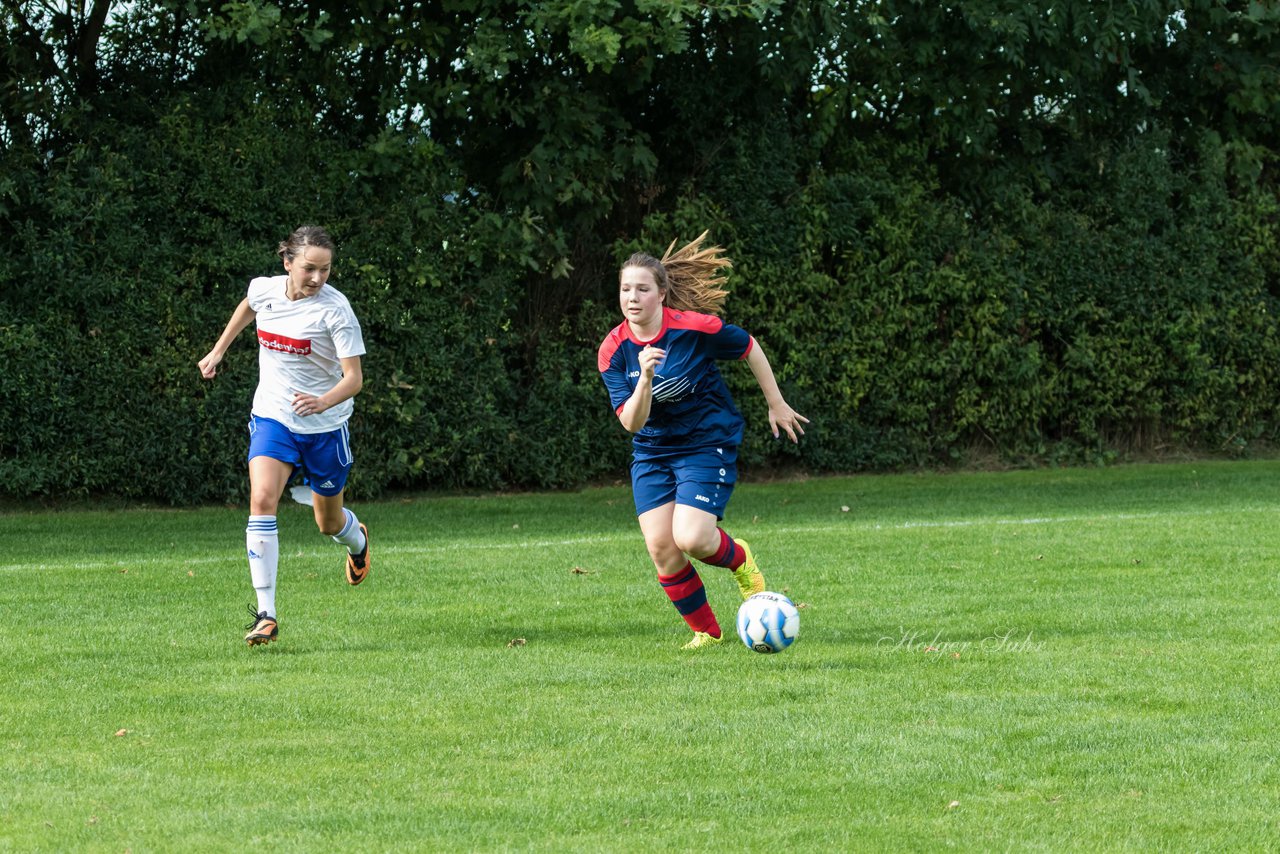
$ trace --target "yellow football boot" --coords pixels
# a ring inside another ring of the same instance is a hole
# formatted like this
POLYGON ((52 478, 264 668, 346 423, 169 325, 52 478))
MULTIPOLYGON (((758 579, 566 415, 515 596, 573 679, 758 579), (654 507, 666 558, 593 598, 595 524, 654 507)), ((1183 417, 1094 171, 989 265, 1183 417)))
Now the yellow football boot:
POLYGON ((766 591, 764 578, 747 543, 739 539, 734 539, 735 544, 745 552, 745 562, 735 570, 732 571, 744 601, 754 594, 766 591))
POLYGON ((681 647, 684 650, 690 650, 695 651, 717 645, 723 642, 723 635, 720 637, 715 637, 705 632, 695 632, 693 639, 688 642, 681 647))

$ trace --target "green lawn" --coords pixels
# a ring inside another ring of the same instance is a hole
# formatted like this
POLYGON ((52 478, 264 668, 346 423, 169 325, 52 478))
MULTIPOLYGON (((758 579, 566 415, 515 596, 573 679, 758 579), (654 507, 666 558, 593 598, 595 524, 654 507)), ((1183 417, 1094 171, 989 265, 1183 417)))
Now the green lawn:
MULTIPOLYGON (((373 573, 358 589, 343 582, 341 549, 316 533, 306 507, 281 508, 280 642, 251 650, 241 641, 252 594, 243 553, 245 509, 8 513, 0 517, 0 851, 619 850, 1259 850, 1280 841, 1277 561, 1280 461, 1129 466, 1112 469, 839 478, 740 486, 725 528, 752 543, 770 587, 803 604, 800 640, 781 656, 756 655, 735 641, 695 655, 679 651, 688 632, 656 583, 624 487, 561 494, 447 497, 353 504, 373 536, 373 573)), ((731 632, 737 589, 723 570, 701 568, 713 607, 731 632)))

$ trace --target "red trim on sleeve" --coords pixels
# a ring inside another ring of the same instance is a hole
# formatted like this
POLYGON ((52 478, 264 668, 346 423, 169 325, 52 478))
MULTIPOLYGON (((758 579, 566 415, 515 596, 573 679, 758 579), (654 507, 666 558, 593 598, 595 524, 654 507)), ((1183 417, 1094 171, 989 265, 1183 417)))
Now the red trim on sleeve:
POLYGON ((717 333, 724 327, 724 321, 718 316, 702 313, 664 309, 665 317, 665 327, 672 329, 691 330, 711 334, 717 333))
POLYGON ((605 338, 598 351, 597 365, 599 372, 603 373, 608 369, 611 361, 625 337, 624 327, 628 324, 624 323, 613 329, 605 338))
POLYGON ((749 341, 747 347, 739 358, 741 360, 746 359, 749 354, 756 345, 756 342, 753 336, 749 336, 749 341))

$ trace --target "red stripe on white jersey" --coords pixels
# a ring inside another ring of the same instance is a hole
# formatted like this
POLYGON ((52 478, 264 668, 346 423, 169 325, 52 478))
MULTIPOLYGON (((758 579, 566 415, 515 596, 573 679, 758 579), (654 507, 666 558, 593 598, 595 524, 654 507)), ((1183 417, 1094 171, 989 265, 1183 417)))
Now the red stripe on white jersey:
POLYGON ((257 334, 261 346, 274 351, 299 355, 310 355, 312 350, 310 339, 297 339, 258 329, 257 334))

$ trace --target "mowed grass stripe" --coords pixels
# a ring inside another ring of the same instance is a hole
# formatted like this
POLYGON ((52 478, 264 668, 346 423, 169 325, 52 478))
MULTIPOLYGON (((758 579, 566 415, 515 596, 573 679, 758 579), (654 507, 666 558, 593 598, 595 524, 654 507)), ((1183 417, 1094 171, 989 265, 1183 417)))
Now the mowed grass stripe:
MULTIPOLYGON (((844 523, 801 525, 751 525, 737 528, 730 519, 721 524, 745 539, 755 535, 836 534, 846 532, 903 531, 918 529, 977 528, 989 526, 1049 526, 1067 524, 1088 524, 1250 514, 1270 514, 1278 512, 1274 507, 1245 507, 1225 509, 1096 514, 1049 517, 930 520, 894 522, 870 522, 853 519, 844 523)), ((519 539, 518 535, 502 534, 518 538, 502 541, 492 540, 456 541, 440 544, 397 544, 375 547, 378 555, 423 555, 465 552, 540 549, 639 542, 639 530, 629 529, 618 533, 554 539, 519 539)), ((92 561, 0 563, 0 572, 28 572, 55 569, 88 570, 120 567, 125 565, 158 566, 179 562, 185 565, 219 564, 242 557, 240 550, 229 550, 224 554, 195 557, 178 557, 171 553, 92 561)), ((287 552, 282 557, 323 557, 334 553, 326 546, 295 549, 287 552)))

